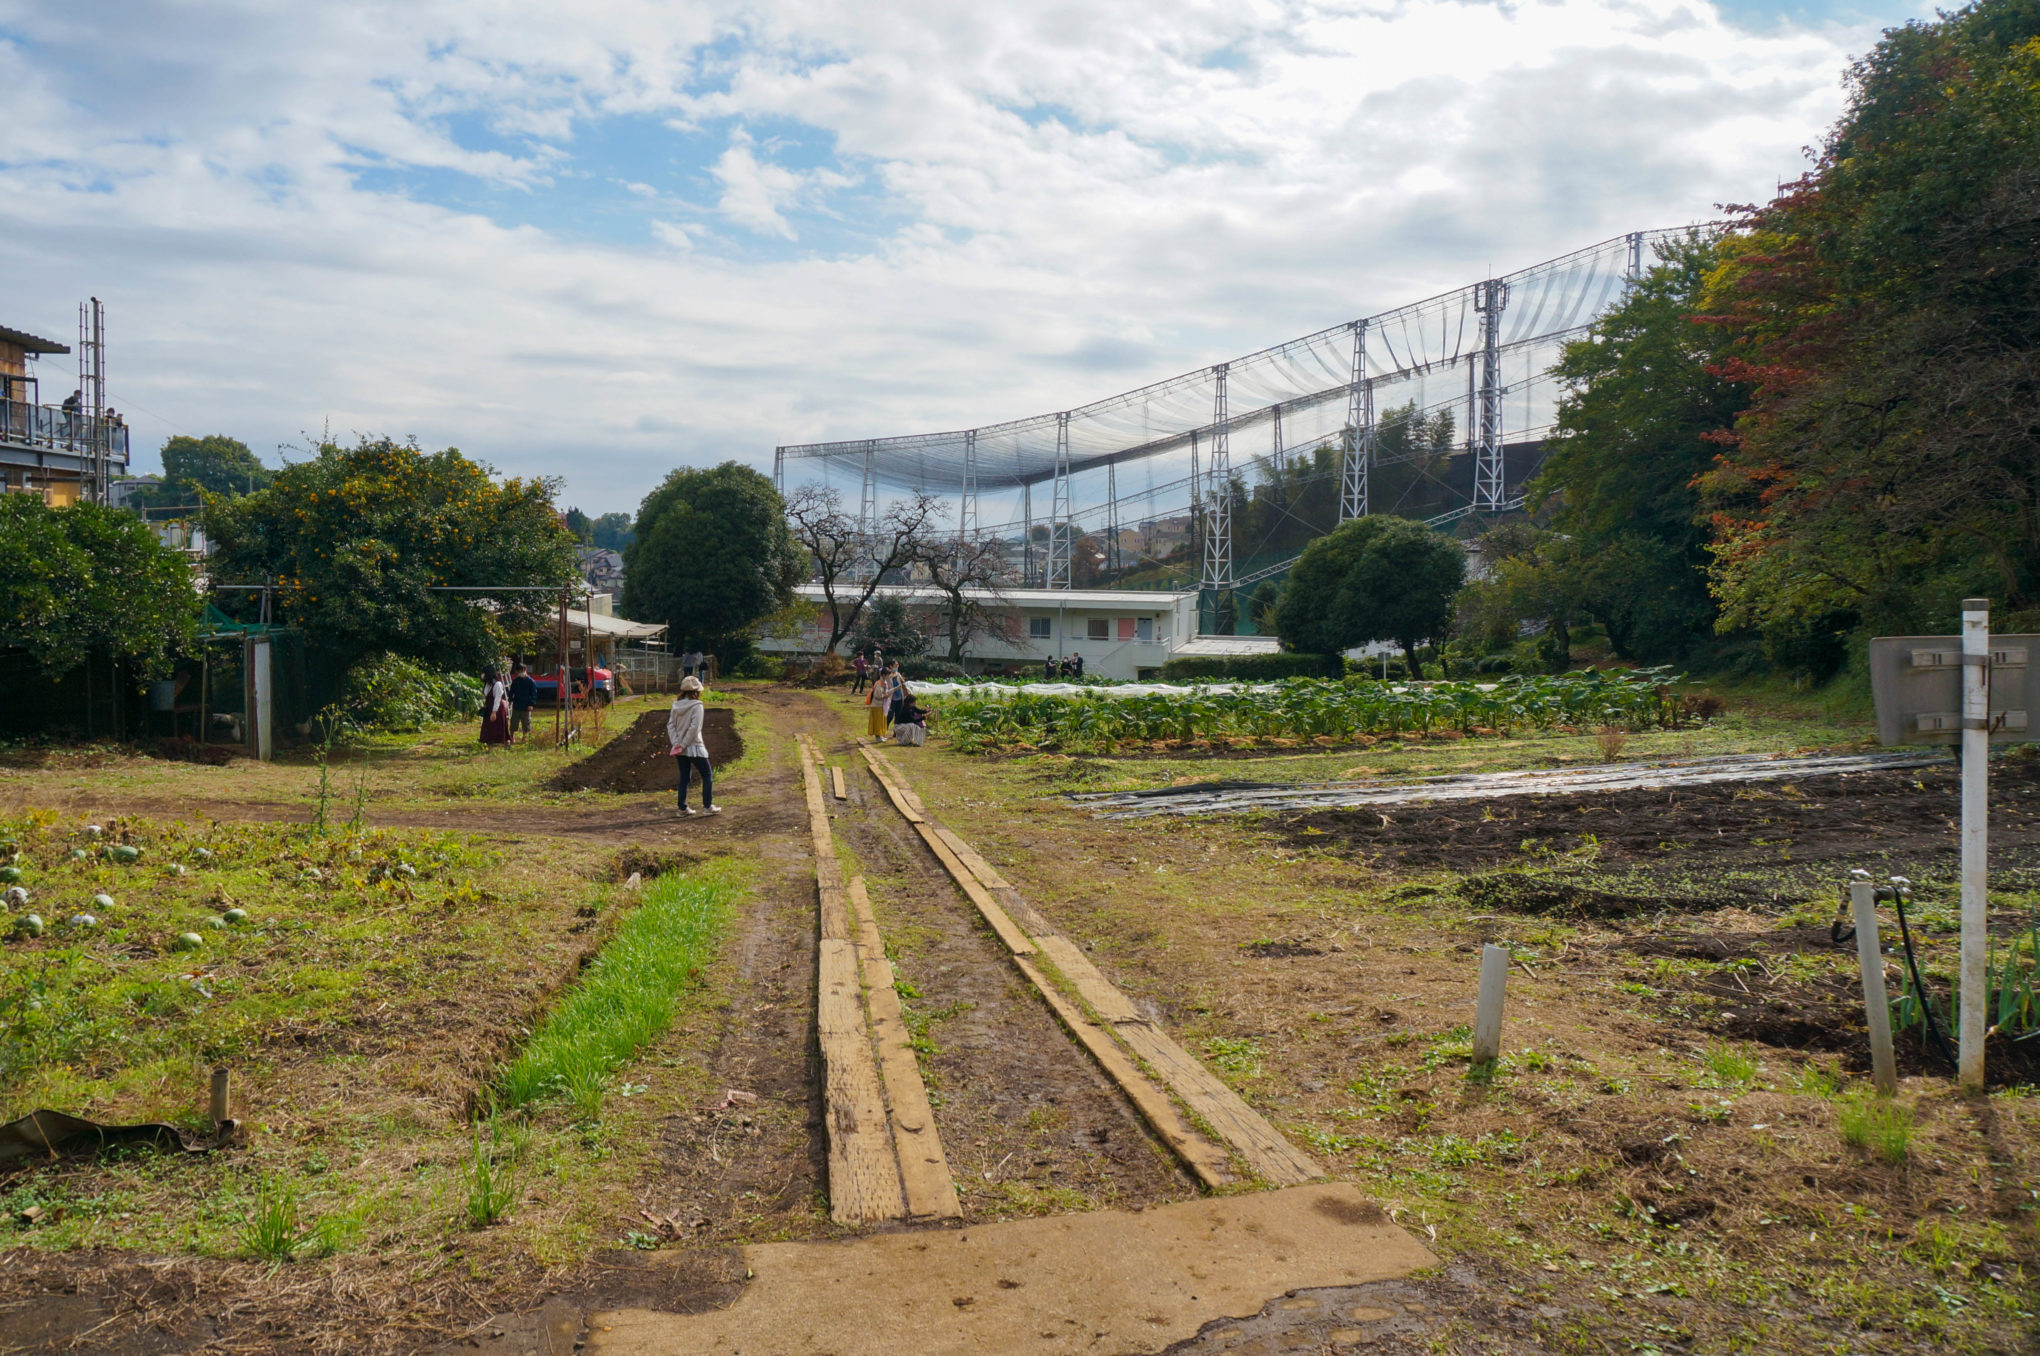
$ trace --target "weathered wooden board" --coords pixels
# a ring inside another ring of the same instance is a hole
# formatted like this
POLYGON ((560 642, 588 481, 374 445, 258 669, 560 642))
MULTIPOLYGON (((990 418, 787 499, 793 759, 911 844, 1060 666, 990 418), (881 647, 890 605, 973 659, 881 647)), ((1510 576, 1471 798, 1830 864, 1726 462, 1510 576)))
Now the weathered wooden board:
POLYGON ((1114 1023, 1113 1032, 1164 1081, 1177 1096, 1231 1145, 1257 1175, 1274 1185, 1292 1185, 1325 1178, 1323 1169, 1288 1142, 1263 1117, 1179 1045, 1147 1021, 1138 1020, 1114 1023))
POLYGON ((1072 942, 1059 935, 1034 937, 1035 943, 1097 1015, 1099 1019, 1107 1023, 1140 1020, 1141 1016, 1129 999, 1104 976, 1072 942))
POLYGON ((839 801, 847 800, 848 796, 844 773, 840 766, 831 765, 829 769, 834 798, 839 801))
POLYGON ((863 877, 852 877, 847 888, 857 930, 857 950, 883 1087, 891 1120, 907 1212, 914 1217, 959 1218, 961 1209, 900 1003, 863 877))
POLYGON ((1013 889, 1011 883, 1006 880, 967 842, 945 827, 937 825, 937 831, 954 853, 987 889, 995 891, 1013 889))
POLYGON ((825 938, 819 944, 817 1004, 817 1028, 824 1066, 831 1216, 840 1223, 856 1223, 903 1218, 907 1212, 898 1160, 865 1018, 857 960, 851 941, 825 938))
POLYGON ((1070 1032, 1085 1047, 1158 1135, 1208 1187, 1219 1187, 1238 1181, 1226 1151, 1196 1129, 1164 1092, 1143 1074, 1107 1032, 1091 1021, 1025 958, 1016 956, 1014 962, 1070 1032))
POLYGON ((937 858, 1011 952, 1016 956, 1036 954, 1036 947, 996 900, 991 897, 926 822, 914 825, 937 858))
POLYGON ((918 807, 916 800, 910 799, 908 795, 869 745, 860 744, 860 752, 888 795, 895 807, 909 823, 918 825, 924 821, 924 816, 918 807))

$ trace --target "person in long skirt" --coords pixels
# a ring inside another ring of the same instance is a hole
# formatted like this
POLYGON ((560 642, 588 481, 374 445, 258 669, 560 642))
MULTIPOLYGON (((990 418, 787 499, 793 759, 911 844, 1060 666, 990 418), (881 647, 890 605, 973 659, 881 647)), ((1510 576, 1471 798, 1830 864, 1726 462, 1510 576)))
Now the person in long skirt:
POLYGON ((887 666, 874 678, 867 692, 868 733, 873 740, 883 740, 886 736, 892 703, 899 690, 901 682, 894 666, 887 666))
POLYGON ((720 813, 714 802, 712 766, 704 739, 705 708, 701 696, 703 685, 698 677, 690 675, 682 679, 679 693, 670 710, 667 727, 671 752, 678 766, 678 812, 689 817, 695 813, 686 803, 692 774, 699 772, 702 790, 702 812, 711 815, 720 813))
POLYGON ((480 740, 485 748, 508 746, 511 741, 510 710, 506 688, 495 668, 486 668, 483 677, 484 686, 480 740))

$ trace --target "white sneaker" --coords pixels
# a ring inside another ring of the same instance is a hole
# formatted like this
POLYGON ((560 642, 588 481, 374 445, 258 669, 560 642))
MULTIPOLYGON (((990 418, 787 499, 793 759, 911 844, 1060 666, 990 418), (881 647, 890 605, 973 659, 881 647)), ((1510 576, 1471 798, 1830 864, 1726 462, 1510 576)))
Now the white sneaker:
POLYGON ((689 807, 683 806, 679 808, 679 814, 683 816, 691 817, 695 815, 696 811, 689 807))
POLYGON ((721 807, 717 806, 710 806, 703 812, 710 815, 716 815, 721 813, 721 807))

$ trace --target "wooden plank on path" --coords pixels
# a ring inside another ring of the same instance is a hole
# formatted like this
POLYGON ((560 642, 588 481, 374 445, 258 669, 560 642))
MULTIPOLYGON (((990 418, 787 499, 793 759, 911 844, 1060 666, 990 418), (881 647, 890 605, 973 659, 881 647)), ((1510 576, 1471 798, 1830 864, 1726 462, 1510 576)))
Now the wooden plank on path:
POLYGON ((1326 1175, 1320 1166, 1299 1151, 1231 1089, 1170 1038, 1143 1019, 1114 1024, 1114 1032, 1198 1115, 1237 1150, 1254 1173, 1275 1185, 1292 1185, 1322 1179, 1326 1175))
POLYGON ((936 831, 953 852, 987 889, 994 891, 1010 890, 1014 888, 971 845, 947 828, 937 825, 936 831))
POLYGON ((926 807, 889 757, 874 747, 865 745, 866 757, 887 774, 887 779, 897 790, 909 811, 916 817, 916 822, 929 817, 926 807))
POLYGON ((1225 1149, 1198 1131, 1161 1089, 1145 1076, 1102 1028, 1092 1022, 1025 958, 1017 956, 1013 960, 1066 1027, 1128 1097, 1145 1120, 1207 1187, 1225 1186, 1238 1180, 1225 1149))
POLYGON ((828 1184, 832 1218, 843 1224, 902 1218, 906 1212, 898 1162, 866 1024, 856 954, 851 941, 825 938, 818 945, 817 1027, 824 1067, 829 1167, 828 1184))
POLYGON ((915 1217, 959 1218, 962 1211, 937 1131, 923 1081, 870 900, 862 877, 852 877, 847 888, 857 930, 857 949, 883 1086, 889 1111, 907 1212, 915 1217))
POLYGON ((918 825, 924 822, 924 816, 901 786, 890 773, 869 745, 860 745, 860 752, 875 776, 887 792, 895 807, 909 823, 918 825))
POLYGON ((1124 993, 1110 983, 1071 941, 1059 935, 1035 937, 1036 944, 1102 1021, 1109 1023, 1140 1020, 1141 1015, 1124 993))
POLYGON ((840 766, 831 765, 829 769, 834 799, 840 801, 847 800, 847 788, 843 770, 840 766))
POLYGON ((927 823, 916 823, 915 827, 943 866, 1012 953, 1017 956, 1036 954, 1036 947, 996 900, 989 895, 927 823))

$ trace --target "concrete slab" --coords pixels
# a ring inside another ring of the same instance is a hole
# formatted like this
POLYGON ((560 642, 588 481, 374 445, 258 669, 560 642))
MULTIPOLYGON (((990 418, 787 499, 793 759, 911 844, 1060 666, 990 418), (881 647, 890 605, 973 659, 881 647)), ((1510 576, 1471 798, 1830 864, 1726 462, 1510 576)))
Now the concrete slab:
POLYGON ((1352 1285, 1404 1276, 1437 1260, 1349 1184, 1331 1183, 1163 1206, 1136 1213, 1112 1211, 953 1229, 878 1235, 840 1243, 760 1245, 743 1250, 753 1276, 740 1300, 715 1314, 682 1315, 627 1309, 589 1314, 585 1352, 593 1356, 807 1356, 1003 1356, 1009 1353, 1152 1353, 1193 1335, 1214 1318, 1255 1316, 1270 1298, 1298 1289, 1352 1285))

